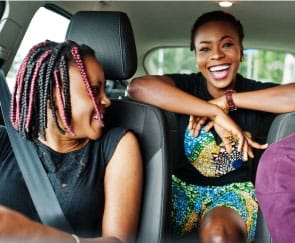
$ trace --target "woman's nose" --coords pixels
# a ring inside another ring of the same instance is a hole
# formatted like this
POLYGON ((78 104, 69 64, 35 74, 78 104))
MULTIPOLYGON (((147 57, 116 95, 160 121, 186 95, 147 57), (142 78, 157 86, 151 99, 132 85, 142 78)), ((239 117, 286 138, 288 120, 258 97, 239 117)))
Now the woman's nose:
POLYGON ((100 102, 102 102, 100 103, 106 107, 110 106, 111 102, 109 98, 104 94, 104 95, 100 102))
POLYGON ((216 59, 214 60, 219 59, 223 57, 224 57, 224 55, 223 51, 219 48, 215 48, 214 47, 213 52, 211 56, 211 59, 216 59))

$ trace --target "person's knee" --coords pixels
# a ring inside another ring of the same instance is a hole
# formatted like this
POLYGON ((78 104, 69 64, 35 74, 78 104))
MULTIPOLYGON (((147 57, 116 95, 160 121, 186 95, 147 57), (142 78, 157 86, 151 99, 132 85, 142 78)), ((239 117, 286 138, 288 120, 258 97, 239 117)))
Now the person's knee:
POLYGON ((212 212, 208 213, 206 217, 202 221, 200 228, 199 235, 201 242, 208 243, 232 243, 245 242, 247 234, 246 232, 244 223, 241 217, 235 212, 231 212, 232 209, 219 209, 217 210, 212 210, 212 212))
POLYGON ((245 240, 245 236, 243 231, 238 227, 229 227, 222 219, 219 223, 216 219, 210 223, 206 223, 201 225, 200 232, 200 238, 201 242, 208 243, 228 243, 232 242, 233 243, 240 242, 244 242, 245 240))

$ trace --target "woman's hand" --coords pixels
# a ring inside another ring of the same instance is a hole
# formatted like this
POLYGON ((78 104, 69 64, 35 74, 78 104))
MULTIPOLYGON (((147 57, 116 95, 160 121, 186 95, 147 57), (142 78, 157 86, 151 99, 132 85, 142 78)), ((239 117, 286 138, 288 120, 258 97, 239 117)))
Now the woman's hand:
POLYGON ((266 149, 268 146, 268 144, 260 144, 256 142, 253 139, 252 141, 252 136, 250 132, 245 131, 244 134, 246 139, 247 139, 249 145, 251 145, 247 148, 249 148, 248 153, 248 155, 252 158, 254 158, 254 154, 252 148, 259 149, 266 149))
POLYGON ((201 129, 205 124, 207 125, 206 126, 205 131, 208 132, 214 125, 215 124, 211 121, 210 120, 207 124, 206 123, 207 122, 208 118, 206 117, 201 117, 193 116, 191 115, 189 119, 188 129, 190 130, 190 135, 194 137, 197 137, 201 129))
MULTIPOLYGON (((244 160, 248 160, 248 155, 250 158, 254 158, 253 148, 260 149, 265 149, 269 145, 265 144, 261 145, 253 140, 251 134, 248 132, 243 132, 243 140, 237 138, 239 137, 232 134, 236 134, 236 135, 240 134, 241 129, 236 130, 237 125, 236 125, 232 128, 235 130, 228 130, 213 121, 209 121, 206 125, 207 118, 208 117, 202 117, 190 116, 189 123, 188 127, 191 133, 191 136, 198 136, 202 126, 207 125, 206 126, 204 131, 208 132, 214 125, 215 130, 219 136, 222 140, 228 153, 231 153, 232 149, 232 141, 237 140, 241 145, 241 141, 244 141, 241 147, 240 148, 242 149, 243 153, 243 158, 244 160)), ((229 126, 227 128, 231 129, 229 126)))
POLYGON ((213 99, 207 102, 209 102, 209 103, 217 105, 220 109, 222 109, 227 115, 229 111, 228 106, 225 95, 222 96, 214 99, 213 99))
MULTIPOLYGON (((206 117, 190 116, 189 123, 188 127, 191 132, 191 136, 198 136, 199 133, 202 127, 206 124, 205 131, 208 132, 214 125, 213 121, 206 122, 209 119, 206 117)), ((221 97, 213 99, 209 101, 208 102, 217 106, 226 114, 228 114, 229 110, 228 109, 226 100, 225 96, 221 96, 221 97)))

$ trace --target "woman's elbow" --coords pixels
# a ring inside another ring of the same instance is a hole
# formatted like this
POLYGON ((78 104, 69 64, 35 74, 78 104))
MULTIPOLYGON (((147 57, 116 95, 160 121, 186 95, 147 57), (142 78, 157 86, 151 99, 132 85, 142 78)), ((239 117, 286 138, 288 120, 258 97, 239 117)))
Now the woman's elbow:
POLYGON ((130 83, 127 88, 127 93, 128 97, 135 100, 139 100, 139 96, 140 98, 142 95, 144 85, 142 84, 146 83, 144 81, 145 78, 143 77, 139 77, 134 79, 130 82, 130 83))

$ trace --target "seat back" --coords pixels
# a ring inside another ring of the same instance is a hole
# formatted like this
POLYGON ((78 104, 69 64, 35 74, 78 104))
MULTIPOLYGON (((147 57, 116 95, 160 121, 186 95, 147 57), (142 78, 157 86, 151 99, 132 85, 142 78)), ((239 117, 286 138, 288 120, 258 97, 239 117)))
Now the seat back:
MULTIPOLYGON (((113 99, 110 107, 106 110, 105 119, 106 128, 118 126, 132 129, 138 137, 142 153, 144 166, 144 182, 142 203, 137 242, 161 242, 164 236, 166 225, 166 220, 168 208, 167 203, 169 192, 170 178, 168 166, 168 157, 167 146, 168 142, 165 117, 160 109, 125 99, 121 100, 117 99, 113 99)), ((81 44, 87 44, 95 50, 96 56, 103 66, 105 73, 106 79, 115 80, 122 80, 130 78, 136 70, 137 66, 137 60, 135 43, 131 26, 128 16, 124 13, 120 12, 90 11, 83 11, 73 15, 68 30, 66 38, 73 40, 81 44)))
MULTIPOLYGON (((271 144, 278 141, 287 136, 293 133, 295 133, 295 112, 289 112, 291 113, 287 113, 281 114, 276 116, 272 123, 268 133, 267 140, 267 144, 271 144)), ((271 243, 273 242, 262 214, 261 210, 259 210, 258 213, 257 221, 256 234, 255 242, 264 243, 271 243)))
POLYGON ((267 142, 269 144, 276 142, 289 135, 293 133, 295 133, 295 112, 289 112, 291 113, 287 113, 281 114, 277 116, 276 117, 272 123, 272 124, 268 133, 267 142))
POLYGON ((81 11, 72 16, 66 35, 66 39, 70 39, 75 41, 80 44, 86 44, 94 49, 97 58, 103 66, 106 80, 124 80, 130 78, 135 72, 137 68, 137 57, 135 41, 130 21, 127 15, 122 12, 100 11, 81 11))
POLYGON ((139 140, 144 163, 144 179, 143 198, 137 242, 143 243, 162 242, 166 234, 167 224, 167 218, 169 211, 167 204, 170 195, 169 190, 171 177, 168 172, 170 170, 167 163, 169 156, 167 148, 168 144, 167 122, 163 112, 157 108, 147 105, 128 100, 112 100, 113 104, 107 110, 105 118, 107 126, 120 126, 132 128, 139 140))

